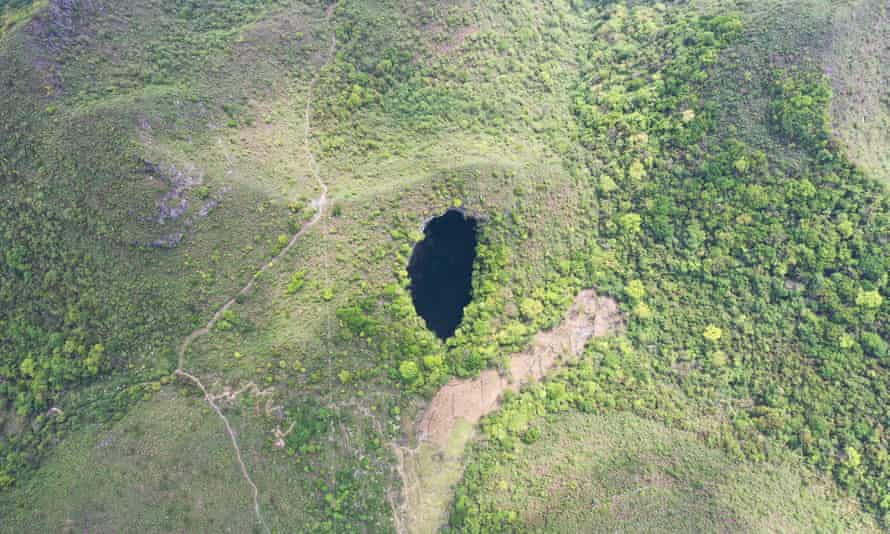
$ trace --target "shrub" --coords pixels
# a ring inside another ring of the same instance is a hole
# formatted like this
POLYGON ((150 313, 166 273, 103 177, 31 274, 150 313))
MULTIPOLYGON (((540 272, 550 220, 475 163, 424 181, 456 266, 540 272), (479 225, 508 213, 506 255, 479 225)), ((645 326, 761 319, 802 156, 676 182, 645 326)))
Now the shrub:
POLYGON ((888 347, 888 343, 882 339, 882 337, 875 333, 871 332, 862 333, 861 339, 863 348, 867 354, 882 359, 890 355, 890 347, 888 347))
POLYGON ((722 330, 718 327, 714 325, 708 325, 705 329, 703 333, 703 337, 710 342, 714 343, 718 341, 722 336, 722 330))
POLYGON ((409 360, 405 360, 399 366, 399 373, 403 381, 410 384, 415 383, 420 377, 420 369, 416 362, 409 360))
POLYGON ((519 310, 520 308, 520 313, 525 320, 532 322, 540 316, 544 309, 543 304, 537 300, 526 296, 520 303, 519 310))

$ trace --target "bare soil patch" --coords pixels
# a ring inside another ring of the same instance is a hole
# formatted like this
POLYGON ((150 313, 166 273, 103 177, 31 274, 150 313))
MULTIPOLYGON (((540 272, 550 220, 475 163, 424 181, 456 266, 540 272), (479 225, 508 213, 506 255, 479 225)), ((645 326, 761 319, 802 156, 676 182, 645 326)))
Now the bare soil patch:
POLYGON ((588 289, 580 292, 563 321, 554 329, 537 334, 530 348, 523 352, 512 355, 509 360, 509 371, 503 375, 496 369, 484 370, 478 377, 471 379, 454 379, 440 389, 423 414, 417 426, 417 434, 420 440, 444 446, 459 417, 473 424, 498 407, 500 395, 507 389, 518 391, 522 384, 543 378, 550 369, 562 359, 572 359, 578 356, 589 339, 594 336, 603 336, 624 325, 616 301, 611 298, 597 295, 594 290, 588 289))
POLYGON ((537 334, 528 350, 510 356, 507 371, 487 370, 474 379, 453 380, 441 388, 422 414, 414 428, 419 442, 415 450, 394 444, 398 474, 402 481, 401 503, 394 510, 396 532, 423 533, 437 531, 447 519, 447 509, 452 497, 454 485, 459 481, 464 468, 464 450, 473 437, 475 423, 498 407, 501 394, 508 389, 516 391, 525 383, 542 378, 559 363, 578 358, 590 337, 607 335, 624 327, 624 320, 614 299, 597 295, 594 290, 588 289, 580 292, 561 323, 557 327, 537 334))

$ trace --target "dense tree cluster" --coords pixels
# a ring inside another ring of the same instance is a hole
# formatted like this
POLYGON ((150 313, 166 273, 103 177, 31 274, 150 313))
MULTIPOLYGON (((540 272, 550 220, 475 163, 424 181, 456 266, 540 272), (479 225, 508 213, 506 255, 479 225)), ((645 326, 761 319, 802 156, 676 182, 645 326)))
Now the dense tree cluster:
POLYGON ((126 380, 137 383, 156 379, 163 373, 169 351, 159 354, 151 342, 166 338, 188 316, 181 300, 169 298, 173 288, 170 282, 144 276, 138 249, 117 240, 114 227, 118 222, 96 199, 111 192, 113 182, 131 172, 136 164, 132 145, 120 136, 103 137, 84 134, 86 120, 75 114, 66 130, 52 125, 54 106, 37 110, 29 92, 32 70, 19 55, 5 50, 0 59, 6 75, 0 117, 0 182, 4 186, 0 206, 0 423, 7 431, 0 433, 0 482, 8 486, 31 470, 59 436, 58 431, 83 421, 120 416, 126 403, 143 396, 141 387, 131 391, 125 386, 94 398, 87 388, 115 368, 127 368, 138 356, 155 356, 151 364, 129 372, 126 380), (87 403, 91 409, 62 416, 71 404, 87 403))
MULTIPOLYGON (((717 442, 750 459, 764 459, 772 442, 798 450, 813 466, 828 473, 880 515, 890 510, 890 464, 887 451, 888 347, 886 291, 890 202, 879 184, 863 176, 829 143, 825 116, 830 93, 822 79, 808 73, 776 72, 766 83, 771 102, 768 120, 776 137, 770 147, 760 149, 725 135, 717 122, 720 103, 701 91, 721 48, 742 34, 738 16, 694 17, 682 9, 625 8, 619 5, 609 10, 596 24, 575 103, 591 186, 600 189, 596 230, 602 250, 587 253, 610 259, 589 282, 622 297, 631 316, 626 347, 594 356, 600 374, 580 368, 522 398, 488 423, 488 434, 499 444, 511 435, 521 438, 529 417, 570 407, 586 410, 619 406, 677 422, 670 400, 656 394, 662 384, 680 388, 686 404, 701 405, 727 398, 750 402, 750 408, 735 410, 717 442), (643 368, 619 371, 623 392, 604 393, 609 382, 600 373, 615 368, 632 353, 643 368), (805 152, 802 161, 788 158, 791 143, 805 152)), ((510 528, 494 510, 479 511, 483 498, 473 493, 474 469, 485 469, 474 465, 455 507, 455 525, 470 531, 510 528)))
POLYGON ((13 401, 20 415, 26 415, 43 406, 53 393, 59 392, 67 385, 96 375, 106 363, 102 341, 96 334, 100 330, 97 288, 89 285, 96 267, 89 257, 76 253, 66 253, 53 245, 64 236, 60 221, 40 216, 24 202, 14 208, 18 217, 1 221, 0 246, 5 253, 0 281, 0 320, 4 333, 0 358, 0 394, 13 401))

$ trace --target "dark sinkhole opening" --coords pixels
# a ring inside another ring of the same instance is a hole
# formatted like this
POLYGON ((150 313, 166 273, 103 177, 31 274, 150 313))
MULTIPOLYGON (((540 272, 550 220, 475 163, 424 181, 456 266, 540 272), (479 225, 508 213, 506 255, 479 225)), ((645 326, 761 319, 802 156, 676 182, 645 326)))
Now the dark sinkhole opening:
POLYGON ((408 266, 408 271, 411 281, 410 289, 415 309, 434 333, 441 339, 451 337, 462 320, 464 307, 471 301, 473 263, 476 257, 477 235, 477 220, 458 209, 449 209, 446 213, 429 221, 424 230, 425 238, 416 245, 408 266))

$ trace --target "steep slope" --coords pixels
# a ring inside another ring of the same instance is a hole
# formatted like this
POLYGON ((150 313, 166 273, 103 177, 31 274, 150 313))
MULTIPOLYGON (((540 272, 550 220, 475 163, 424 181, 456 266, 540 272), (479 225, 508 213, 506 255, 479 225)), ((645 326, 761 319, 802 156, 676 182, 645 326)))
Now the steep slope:
POLYGON ((323 62, 327 36, 310 34, 312 18, 323 20, 322 10, 311 6, 244 3, 176 9, 163 2, 127 3, 53 0, 13 12, 2 38, 2 100, 3 248, 2 356, 0 378, 8 429, 1 444, 7 461, 1 468, 5 485, 24 477, 57 438, 86 424, 120 418, 128 407, 168 380, 175 366, 177 341, 283 247, 278 236, 293 233, 315 210, 305 201, 318 190, 302 150, 303 103, 313 64, 323 62), (293 137, 286 159, 273 153, 288 135, 293 137), (21 416, 37 421, 28 432, 17 430, 21 416), (250 73, 233 65, 251 65, 250 73))
POLYGON ((786 458, 756 463, 741 462, 719 449, 710 448, 691 432, 678 431, 627 413, 587 414, 571 411, 551 421, 539 420, 505 463, 502 450, 492 449, 476 453, 466 484, 483 499, 482 509, 490 514, 483 519, 462 500, 457 504, 463 531, 543 531, 556 533, 633 531, 638 532, 879 532, 869 516, 861 513, 853 502, 838 495, 831 483, 812 476, 806 468, 786 458))

